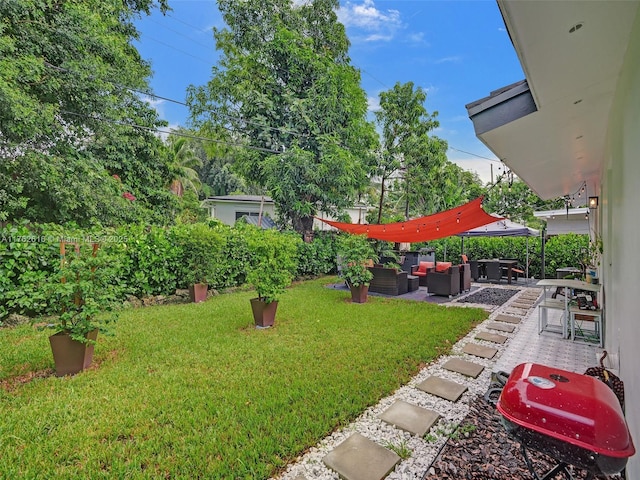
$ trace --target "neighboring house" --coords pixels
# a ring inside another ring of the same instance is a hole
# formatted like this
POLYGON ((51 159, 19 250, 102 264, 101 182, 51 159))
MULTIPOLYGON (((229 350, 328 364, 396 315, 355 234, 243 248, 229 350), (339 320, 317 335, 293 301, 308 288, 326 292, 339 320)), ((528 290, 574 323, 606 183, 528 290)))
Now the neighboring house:
MULTIPOLYGON (((266 215, 272 219, 276 217, 274 201, 269 196, 249 195, 227 195, 225 196, 215 196, 209 197, 202 202, 201 206, 208 209, 210 218, 215 218, 228 225, 233 225, 236 221, 245 216, 249 218, 252 223, 256 223, 261 214, 266 215)), ((366 214, 369 208, 361 203, 354 206, 346 210, 350 218, 352 223, 365 223, 366 214)), ((314 229, 321 230, 333 230, 334 228, 314 218, 314 229)), ((323 212, 319 212, 317 216, 324 219, 334 220, 336 219, 323 212)))
POLYGON ((234 225, 236 221, 243 217, 254 218, 257 220, 262 216, 267 216, 271 218, 275 218, 275 207, 272 199, 266 196, 250 195, 228 195, 224 196, 215 196, 209 197, 202 202, 201 206, 208 209, 210 218, 215 218, 228 225, 234 225))
MULTIPOLYGON (((637 297, 640 274, 640 224, 638 217, 640 198, 640 1, 546 1, 497 0, 503 18, 527 80, 495 91, 489 96, 466 106, 477 136, 511 169, 544 200, 574 194, 584 182, 594 208, 590 209, 592 236, 602 240, 604 249, 599 274, 604 291, 600 298, 604 308, 604 347, 609 353, 609 360, 625 384, 627 422, 636 445, 640 444, 640 340, 637 297)), ((628 459, 626 478, 640 479, 640 453, 628 459)))
POLYGON ((571 233, 580 234, 590 234, 593 229, 590 227, 591 217, 589 209, 585 207, 583 208, 572 208, 568 210, 564 209, 540 211, 533 212, 534 216, 547 222, 546 235, 555 235, 571 233))

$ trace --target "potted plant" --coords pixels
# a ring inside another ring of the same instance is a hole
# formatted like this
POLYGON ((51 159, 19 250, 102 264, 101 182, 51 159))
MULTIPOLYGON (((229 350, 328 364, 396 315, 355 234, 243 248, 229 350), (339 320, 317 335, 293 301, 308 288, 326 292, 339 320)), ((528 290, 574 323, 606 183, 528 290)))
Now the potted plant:
POLYGON ((341 278, 343 278, 351 290, 352 298, 352 302, 357 303, 365 303, 368 295, 368 286, 373 277, 373 273, 368 268, 369 264, 377 262, 377 257, 373 248, 367 239, 365 235, 356 235, 346 234, 339 237, 337 248, 338 255, 340 259, 339 273, 341 278))
POLYGON ((246 278, 247 282, 255 288, 258 297, 251 299, 251 304, 255 325, 262 328, 273 326, 279 299, 293 280, 297 266, 297 252, 300 239, 292 235, 279 232, 275 230, 263 230, 247 224, 247 243, 250 254, 250 262, 248 266, 246 278))
POLYGON ((585 281, 588 283, 599 283, 598 274, 598 268, 599 268, 603 251, 603 243, 601 237, 597 236, 592 240, 591 240, 586 248, 582 252, 582 260, 580 260, 585 276, 585 281))
POLYGON ((173 229, 174 237, 181 251, 182 273, 183 281, 189 290, 191 301, 197 303, 205 301, 207 297, 209 285, 217 281, 218 274, 217 268, 220 263, 220 256, 223 242, 219 234, 207 225, 202 223, 178 226, 173 229))
POLYGON ((57 377, 77 373, 91 365, 98 332, 109 333, 109 324, 117 319, 117 287, 111 283, 113 279, 113 259, 99 249, 97 244, 82 247, 76 243, 71 244, 61 243, 60 249, 61 261, 59 269, 45 285, 44 290, 49 303, 50 318, 47 327, 54 329, 55 333, 49 337, 53 354, 57 377), (69 245, 73 247, 70 252, 66 249, 69 245))

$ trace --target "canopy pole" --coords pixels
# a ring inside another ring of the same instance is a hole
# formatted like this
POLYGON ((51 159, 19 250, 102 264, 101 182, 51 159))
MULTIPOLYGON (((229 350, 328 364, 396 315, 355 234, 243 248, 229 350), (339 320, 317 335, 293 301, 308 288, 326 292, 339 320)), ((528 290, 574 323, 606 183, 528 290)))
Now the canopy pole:
POLYGON ((527 284, 529 281, 529 271, 528 273, 529 267, 529 238, 527 235, 526 240, 526 265, 525 272, 526 272, 527 284))

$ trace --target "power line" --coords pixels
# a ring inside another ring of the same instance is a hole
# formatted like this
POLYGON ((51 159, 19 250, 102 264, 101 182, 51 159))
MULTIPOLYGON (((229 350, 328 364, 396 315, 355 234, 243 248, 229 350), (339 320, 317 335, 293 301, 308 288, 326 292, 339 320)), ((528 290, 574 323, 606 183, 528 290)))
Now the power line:
POLYGON ((65 110, 60 110, 61 113, 80 117, 96 121, 129 127, 136 129, 157 133, 182 137, 192 139, 210 142, 217 143, 229 146, 242 148, 276 154, 281 154, 282 152, 275 150, 230 142, 204 137, 202 137, 172 130, 168 131, 127 122, 95 116, 77 113, 65 110))
POLYGON ((469 152, 455 148, 456 147, 449 146, 449 149, 453 150, 470 155, 483 159, 498 163, 503 163, 501 161, 483 156, 470 152, 469 152))
MULTIPOLYGON (((147 19, 152 22, 182 37, 195 44, 203 47, 207 49, 214 48, 214 45, 207 45, 194 39, 191 37, 181 32, 153 19, 152 17, 148 17, 147 19)), ((192 27, 196 28, 197 31, 197 27, 192 27)))
MULTIPOLYGON (((212 110, 207 110, 207 112, 232 120, 240 121, 247 124, 286 134, 289 134, 300 137, 309 137, 309 135, 298 132, 294 130, 287 129, 280 127, 274 127, 244 119, 240 117, 225 114, 212 110)), ((123 85, 115 82, 110 82, 119 87, 123 88, 142 95, 180 105, 188 108, 190 106, 185 102, 181 101, 150 92, 123 85)), ((493 162, 501 164, 499 160, 493 159, 453 147, 449 145, 449 149, 470 155, 493 162)), ((45 66, 66 73, 73 75, 78 74, 63 67, 56 66, 44 61, 45 66)), ((268 149, 262 149, 259 147, 245 147, 275 153, 281 153, 276 151, 268 149)), ((206 139, 203 137, 193 136, 194 139, 206 139)), ((162 133, 171 133, 158 130, 153 130, 162 133)), ((223 141, 210 140, 215 142, 224 143, 223 141)), ((232 132, 234 130, 226 129, 232 132)), ((176 135, 176 132, 170 132, 176 135)), ((229 144, 237 146, 236 144, 229 144)))
MULTIPOLYGON (((309 135, 281 127, 272 127, 268 125, 244 119, 241 117, 229 115, 213 110, 205 110, 209 113, 215 114, 227 119, 243 122, 248 125, 251 125, 269 130, 276 131, 280 133, 293 135, 300 137, 309 137, 309 135)), ((110 81, 114 85, 127 90, 153 98, 163 100, 172 103, 187 107, 190 107, 187 103, 147 91, 138 89, 110 81)), ((63 67, 53 65, 45 61, 44 65, 49 68, 65 73, 78 76, 76 73, 63 67)), ((96 77, 92 75, 90 77, 95 79, 96 77)))
POLYGON ((211 63, 210 61, 191 54, 170 44, 157 39, 143 33, 142 36, 147 38, 155 42, 172 49, 183 54, 193 58, 208 65, 211 63))

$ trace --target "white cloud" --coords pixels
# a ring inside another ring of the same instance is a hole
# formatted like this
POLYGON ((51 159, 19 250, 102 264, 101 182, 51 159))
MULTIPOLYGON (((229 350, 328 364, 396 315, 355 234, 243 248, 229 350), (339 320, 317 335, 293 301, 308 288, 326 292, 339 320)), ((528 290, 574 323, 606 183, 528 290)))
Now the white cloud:
POLYGON ((434 64, 451 63, 458 63, 463 59, 459 56, 447 56, 449 57, 445 57, 435 60, 434 64))
POLYGON ((393 9, 383 10, 377 9, 373 0, 363 0, 362 3, 348 2, 337 10, 338 20, 345 25, 346 28, 356 30, 356 34, 352 37, 361 39, 366 42, 385 41, 390 41, 394 36, 397 30, 403 27, 399 11, 393 9))
POLYGON ((425 40, 425 36, 424 32, 419 32, 411 34, 407 37, 410 43, 418 45, 422 45, 429 46, 429 43, 425 40))
POLYGON ((155 97, 142 94, 139 94, 139 98, 144 101, 148 103, 158 114, 162 119, 164 115, 164 105, 166 101, 162 99, 159 99, 155 97))
POLYGON ((393 39, 393 35, 373 34, 368 36, 364 37, 364 41, 368 42, 383 41, 390 41, 393 39))
POLYGON ((380 108, 379 97, 369 96, 367 99, 368 108, 367 109, 368 111, 373 112, 380 110, 380 108))

